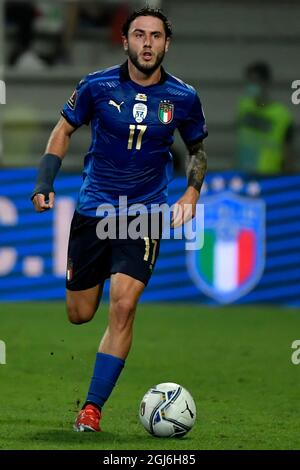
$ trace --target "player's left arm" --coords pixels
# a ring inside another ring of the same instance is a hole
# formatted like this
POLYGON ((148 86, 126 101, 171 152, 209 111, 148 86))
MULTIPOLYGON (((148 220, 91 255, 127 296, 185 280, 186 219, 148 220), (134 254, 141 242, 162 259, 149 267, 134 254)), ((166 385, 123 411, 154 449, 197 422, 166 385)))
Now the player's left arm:
POLYGON ((188 152, 185 163, 186 165, 186 172, 188 183, 188 188, 193 188, 197 191, 199 199, 201 188, 203 183, 207 168, 207 156, 204 147, 203 142, 199 142, 188 146, 188 152))
POLYGON ((188 184, 185 192, 181 198, 175 203, 172 225, 174 228, 178 227, 192 218, 196 212, 196 205, 199 198, 207 167, 207 156, 204 148, 203 141, 193 144, 187 146, 188 152, 186 156, 185 165, 188 184))

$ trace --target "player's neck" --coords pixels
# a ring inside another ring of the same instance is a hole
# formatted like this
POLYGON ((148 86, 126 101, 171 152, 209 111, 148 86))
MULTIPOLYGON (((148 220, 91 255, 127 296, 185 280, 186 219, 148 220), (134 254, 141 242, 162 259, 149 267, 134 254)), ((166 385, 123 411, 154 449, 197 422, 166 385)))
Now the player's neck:
POLYGON ((129 75, 131 80, 138 84, 142 86, 150 86, 159 83, 159 82, 161 78, 161 66, 157 69, 149 76, 145 74, 136 68, 134 64, 129 60, 128 61, 128 69, 129 75))

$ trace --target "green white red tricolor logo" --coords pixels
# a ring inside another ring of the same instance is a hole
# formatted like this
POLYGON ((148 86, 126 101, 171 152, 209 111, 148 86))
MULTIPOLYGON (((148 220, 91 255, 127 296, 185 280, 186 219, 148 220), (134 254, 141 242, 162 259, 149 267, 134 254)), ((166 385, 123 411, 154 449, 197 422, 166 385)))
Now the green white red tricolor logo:
POLYGON ((174 106, 171 102, 167 100, 164 100, 160 102, 159 106, 158 115, 159 119, 162 123, 166 124, 170 123, 173 119, 174 113, 174 106))
POLYGON ((265 206, 263 200, 238 196, 229 192, 224 192, 214 196, 210 196, 202 199, 204 206, 204 247, 200 250, 193 251, 187 253, 188 269, 190 274, 197 287, 207 295, 222 303, 229 303, 251 291, 260 279, 263 273, 265 262, 265 206))

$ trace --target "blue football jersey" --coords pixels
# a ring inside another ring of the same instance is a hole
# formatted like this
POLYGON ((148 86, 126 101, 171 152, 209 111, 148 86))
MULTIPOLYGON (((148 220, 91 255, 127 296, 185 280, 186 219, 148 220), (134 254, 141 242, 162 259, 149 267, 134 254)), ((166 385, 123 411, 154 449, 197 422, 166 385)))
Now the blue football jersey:
POLYGON ((111 204, 118 210, 119 196, 127 196, 128 205, 142 203, 148 208, 153 204, 161 204, 167 201, 167 186, 172 177, 172 157, 170 148, 174 140, 174 132, 177 127, 186 144, 202 141, 207 135, 204 115, 200 100, 194 88, 162 70, 160 83, 149 86, 141 86, 130 79, 127 60, 123 65, 90 74, 80 82, 70 98, 63 108, 62 115, 73 126, 77 128, 84 124, 91 126, 91 144, 84 161, 83 179, 76 210, 83 215, 96 216, 97 207, 101 204, 111 204))

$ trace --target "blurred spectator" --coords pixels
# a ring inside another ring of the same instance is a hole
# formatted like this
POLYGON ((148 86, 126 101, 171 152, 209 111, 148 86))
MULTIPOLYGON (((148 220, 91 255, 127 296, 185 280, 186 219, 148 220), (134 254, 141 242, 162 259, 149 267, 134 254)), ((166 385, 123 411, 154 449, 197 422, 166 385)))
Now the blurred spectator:
POLYGON ((246 95, 239 101, 238 116, 238 169, 252 172, 266 174, 275 174, 284 171, 288 171, 292 169, 292 154, 291 150, 293 135, 292 117, 288 109, 280 103, 272 100, 270 94, 270 87, 272 80, 272 72, 268 64, 261 62, 257 62, 246 67, 246 95))
POLYGON ((61 41, 55 54, 57 62, 71 62, 72 56, 72 47, 79 25, 89 27, 97 27, 95 28, 108 27, 111 29, 111 39, 113 43, 121 43, 121 26, 127 17, 128 15, 128 2, 120 1, 112 4, 105 2, 90 1, 82 2, 74 0, 71 0, 65 4, 65 17, 64 28, 61 37, 61 41))
MULTIPOLYGON (((130 10, 138 2, 126 0, 115 1, 111 3, 107 1, 100 2, 93 0, 87 1, 69 0, 65 5, 65 14, 64 29, 61 36, 61 40, 56 55, 56 62, 71 62, 72 54, 72 47, 79 25, 90 27, 110 27, 110 39, 113 44, 122 44, 121 33, 121 29, 124 22, 128 16, 130 10)), ((162 0, 153 0, 148 3, 153 7, 157 8, 161 7, 162 0)), ((146 1, 138 0, 144 5, 146 1)))
MULTIPOLYGON (((129 13, 129 9, 141 0, 115 0, 111 2, 107 0, 103 1, 95 0, 66 0, 62 2, 58 2, 35 0, 28 1, 14 0, 5 0, 5 19, 7 24, 13 27, 13 43, 11 52, 9 53, 8 62, 10 66, 16 66, 29 69, 40 69, 48 65, 72 63, 72 55, 74 40, 79 26, 85 28, 110 28, 110 39, 113 44, 121 44, 121 27, 129 13), (43 36, 43 49, 39 41, 39 50, 36 50, 36 39, 40 39, 43 36)), ((161 0, 152 0, 151 5, 156 8, 161 5, 161 0)))
MULTIPOLYGON (((33 29, 35 17, 35 7, 32 1, 12 1, 5 1, 5 18, 7 23, 13 25, 16 29, 15 40, 10 54, 8 60, 9 65, 13 66, 22 61, 29 55, 34 55, 31 50, 34 34, 33 29)), ((35 60, 39 63, 39 57, 34 57, 35 60)))

